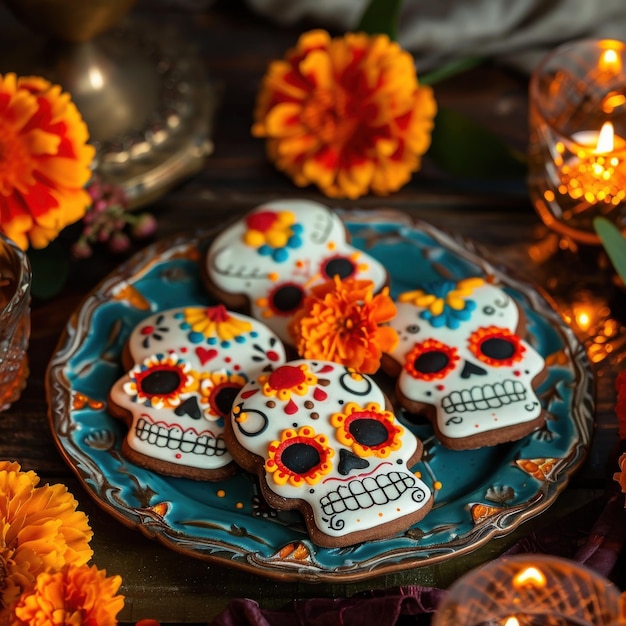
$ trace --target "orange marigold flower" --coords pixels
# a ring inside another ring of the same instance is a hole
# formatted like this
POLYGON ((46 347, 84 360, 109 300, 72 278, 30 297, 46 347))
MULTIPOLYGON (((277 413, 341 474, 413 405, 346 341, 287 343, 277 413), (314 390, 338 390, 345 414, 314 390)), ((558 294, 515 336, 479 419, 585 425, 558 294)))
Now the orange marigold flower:
POLYGON ((118 623, 116 617, 124 605, 124 597, 117 594, 122 581, 119 575, 107 577, 105 570, 98 570, 96 566, 86 566, 66 565, 61 571, 39 574, 34 589, 24 593, 19 599, 14 608, 11 626, 114 626, 118 623))
POLYGON ((379 369, 382 353, 393 351, 398 341, 397 331, 384 324, 396 316, 396 308, 386 288, 378 295, 373 295, 373 282, 368 280, 342 279, 336 277, 313 288, 289 326, 296 348, 301 358, 330 360, 367 374, 375 373, 379 369))
POLYGON ((92 535, 86 515, 76 510, 77 502, 64 486, 59 484, 38 486, 39 478, 33 471, 22 472, 19 464, 0 460, 0 610, 10 606, 20 594, 32 586, 37 576, 45 571, 61 569, 67 562, 81 565, 89 561, 93 553, 89 545, 92 535))
POLYGON ((269 158, 300 187, 315 183, 326 196, 356 198, 370 191, 379 195, 386 195, 401 188, 421 166, 421 157, 429 147, 436 107, 431 87, 419 85, 413 57, 385 35, 370 36, 362 33, 352 33, 332 39, 325 30, 313 30, 302 35, 294 48, 288 51, 284 60, 273 61, 269 66, 257 98, 252 134, 266 138, 269 158))
POLYGON ((88 145, 88 130, 78 110, 66 92, 62 92, 61 87, 39 77, 18 77, 12 73, 0 75, 0 230, 25 250, 30 244, 36 248, 43 248, 58 235, 62 228, 81 219, 91 201, 84 187, 91 176, 90 166, 95 153, 93 146, 88 145))

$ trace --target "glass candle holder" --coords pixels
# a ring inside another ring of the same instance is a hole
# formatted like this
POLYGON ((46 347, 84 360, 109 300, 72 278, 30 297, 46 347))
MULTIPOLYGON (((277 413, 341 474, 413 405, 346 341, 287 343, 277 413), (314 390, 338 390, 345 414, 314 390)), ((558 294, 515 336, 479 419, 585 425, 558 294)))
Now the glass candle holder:
POLYGON ((593 219, 599 215, 611 219, 621 230, 626 231, 626 75, 623 70, 626 59, 626 44, 613 40, 582 40, 560 46, 547 55, 531 75, 529 91, 529 194, 537 213, 549 228, 580 243, 595 244, 600 242, 593 228, 593 219))
POLYGON ((25 386, 29 372, 27 354, 30 335, 30 309, 31 269, 28 257, 15 243, 0 233, 0 412, 8 409, 19 397, 25 386))
POLYGON ((602 576, 587 568, 567 559, 539 554, 525 554, 499 558, 469 572, 453 584, 434 616, 432 626, 606 626, 620 623, 620 592, 618 588, 602 576))

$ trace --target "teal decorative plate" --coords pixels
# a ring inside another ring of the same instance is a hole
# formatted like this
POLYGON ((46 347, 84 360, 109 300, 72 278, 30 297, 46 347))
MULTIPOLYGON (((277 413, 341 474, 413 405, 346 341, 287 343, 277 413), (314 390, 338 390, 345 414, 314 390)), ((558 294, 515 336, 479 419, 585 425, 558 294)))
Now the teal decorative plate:
MULTIPOLYGON (((545 428, 516 442, 472 451, 451 451, 440 446, 427 422, 405 422, 425 444, 424 458, 414 469, 435 492, 434 508, 425 518, 401 535, 343 548, 323 549, 310 542, 298 513, 272 511, 261 498, 254 479, 243 472, 218 484, 166 477, 130 464, 120 453, 125 425, 107 412, 106 400, 109 387, 123 374, 120 362, 121 349, 132 328, 153 311, 192 304, 213 304, 200 282, 198 262, 215 232, 201 232, 160 242, 139 253, 101 283, 70 319, 48 369, 48 395, 51 429, 61 453, 97 503, 122 522, 184 554, 254 571, 269 577, 308 581, 350 581, 443 561, 478 548, 492 538, 506 534, 550 507, 584 459, 590 445, 594 410, 592 374, 586 354, 573 333, 534 286, 517 279, 478 252, 473 245, 395 212, 341 212, 356 246, 382 261, 390 272, 392 295, 415 288, 417 276, 421 282, 444 278, 458 279, 478 275, 495 275, 525 311, 529 333, 527 339, 547 361, 548 375, 537 392, 549 416, 545 428)), ((379 378, 386 390, 393 389, 392 381, 379 378)))

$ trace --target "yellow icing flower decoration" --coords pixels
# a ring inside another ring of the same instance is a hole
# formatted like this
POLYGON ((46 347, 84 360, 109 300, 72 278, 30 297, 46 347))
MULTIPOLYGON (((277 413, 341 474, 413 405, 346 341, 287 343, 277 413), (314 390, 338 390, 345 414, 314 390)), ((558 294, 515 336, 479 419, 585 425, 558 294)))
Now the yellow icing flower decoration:
POLYGON ((238 392, 246 382, 246 378, 239 374, 222 371, 217 371, 200 374, 200 403, 204 409, 203 414, 205 418, 211 421, 216 421, 221 418, 225 418, 230 415, 233 400, 238 392))
POLYGON ((281 434, 280 440, 271 442, 268 447, 268 453, 265 468, 277 485, 289 484, 295 487, 299 487, 316 484, 333 469, 330 460, 334 455, 334 451, 330 446, 327 438, 321 434, 316 435, 314 430, 307 425, 298 430, 292 429, 286 429, 281 434))
POLYGON ((446 287, 440 291, 426 291, 420 289, 400 294, 398 300, 402 302, 410 303, 418 307, 427 309, 434 316, 438 316, 442 314, 446 305, 457 311, 463 310, 466 304, 465 298, 470 297, 474 290, 484 284, 484 279, 477 277, 472 277, 458 281, 454 287, 449 287, 447 283, 441 283, 446 287))
POLYGON ((86 515, 77 509, 78 503, 64 485, 59 484, 39 486, 39 478, 33 471, 23 472, 18 462, 0 461, 0 616, 7 610, 25 590, 29 589, 43 572, 60 569, 67 564, 83 565, 89 561, 93 553, 89 545, 93 534, 86 515))
POLYGON ((226 341, 230 341, 252 330, 252 323, 246 320, 242 320, 230 314, 223 304, 212 307, 192 307, 184 309, 182 314, 191 331, 198 334, 207 339, 215 338, 222 342, 226 341))
POLYGON ((175 408, 181 404, 181 395, 196 391, 199 385, 198 376, 189 363, 172 353, 165 355, 158 354, 148 357, 141 363, 136 365, 129 373, 129 380, 123 386, 124 390, 134 401, 156 409, 175 408))
POLYGON ((262 389, 262 393, 267 397, 277 397, 279 400, 287 402, 291 399, 292 394, 303 396, 309 391, 310 387, 315 386, 318 381, 317 377, 311 372, 306 364, 302 363, 297 366, 289 365, 282 365, 269 374, 260 376, 259 381, 262 389))
POLYGON ((363 407, 356 403, 351 402, 346 405, 344 410, 333 414, 330 419, 332 425, 336 430, 336 437, 341 443, 350 448, 360 457, 375 456, 382 459, 388 457, 392 451, 397 451, 401 446, 401 438, 404 431, 403 427, 397 423, 393 413, 380 407, 378 403, 372 402, 363 407))
POLYGON ((43 573, 38 577, 34 588, 24 593, 14 607, 11 626, 23 626, 84 625, 113 626, 118 623, 116 617, 124 606, 124 596, 117 594, 123 580, 118 574, 107 578, 105 570, 100 570, 95 566, 84 566, 67 565, 60 571, 43 573))
POLYGON ((431 87, 419 85, 413 57, 387 36, 352 33, 333 38, 326 31, 318 29, 302 34, 295 47, 287 52, 284 59, 273 61, 268 68, 258 95, 254 115, 253 135, 266 139, 268 157, 300 187, 314 183, 328 197, 357 198, 369 192, 384 196, 401 188, 421 166, 421 157, 429 147, 437 108, 431 87))
POLYGON ((70 96, 59 87, 40 77, 17 77, 13 72, 0 76, 0 230, 24 249, 45 247, 68 225, 80 220, 91 203, 91 197, 84 188, 92 175, 91 166, 95 153, 94 147, 88 144, 88 129, 70 96))

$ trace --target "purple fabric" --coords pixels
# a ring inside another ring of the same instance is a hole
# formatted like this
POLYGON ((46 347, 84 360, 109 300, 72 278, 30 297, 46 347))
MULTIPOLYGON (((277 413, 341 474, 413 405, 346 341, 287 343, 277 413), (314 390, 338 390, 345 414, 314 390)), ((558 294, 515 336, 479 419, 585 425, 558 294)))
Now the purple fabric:
POLYGON ((226 610, 211 622, 211 626, 359 626, 365 624, 376 624, 376 626, 394 626, 401 617, 427 616, 433 613, 445 594, 443 590, 429 587, 407 586, 358 594, 349 598, 317 598, 293 601, 293 605, 282 611, 273 611, 261 609, 256 601, 249 599, 238 599, 230 603, 226 610))

